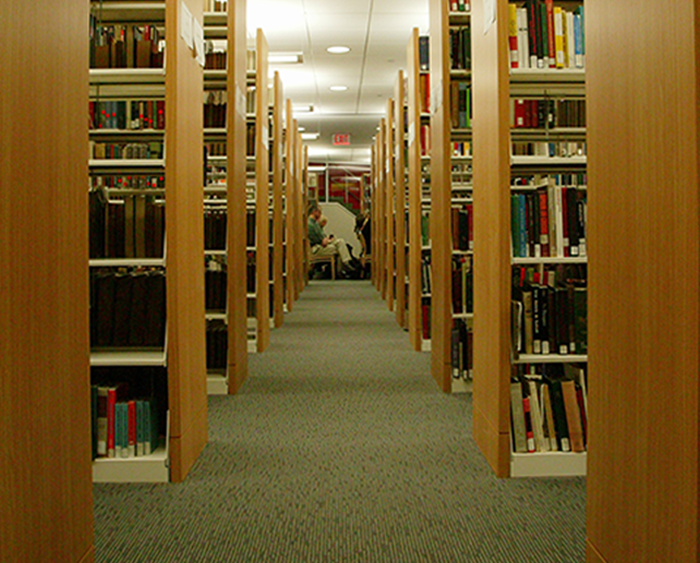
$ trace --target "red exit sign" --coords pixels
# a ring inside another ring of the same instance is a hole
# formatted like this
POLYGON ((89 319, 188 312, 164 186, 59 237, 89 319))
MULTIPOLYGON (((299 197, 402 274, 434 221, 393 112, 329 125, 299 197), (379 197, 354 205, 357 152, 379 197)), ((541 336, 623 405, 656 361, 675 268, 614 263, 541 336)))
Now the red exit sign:
POLYGON ((334 134, 333 137, 333 145, 338 146, 346 146, 350 145, 350 135, 348 134, 334 134))

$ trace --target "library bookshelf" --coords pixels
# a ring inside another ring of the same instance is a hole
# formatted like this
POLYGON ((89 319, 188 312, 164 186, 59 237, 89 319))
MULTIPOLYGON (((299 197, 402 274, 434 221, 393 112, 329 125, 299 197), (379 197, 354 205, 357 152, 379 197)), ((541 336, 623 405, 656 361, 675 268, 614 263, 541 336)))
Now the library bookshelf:
MULTIPOLYGON (((510 399, 514 388, 530 389, 527 405, 533 400, 540 407, 544 385, 568 373, 583 374, 580 395, 585 398, 587 359, 585 338, 578 342, 567 336, 565 346, 554 343, 554 326, 545 334, 536 322, 537 334, 544 335, 541 347, 527 343, 535 337, 528 333, 528 311, 548 326, 540 297, 550 299, 547 310, 561 323, 570 308, 568 298, 554 302, 554 295, 565 288, 574 296, 574 282, 581 296, 586 292, 588 259, 583 238, 580 252, 547 232, 547 224, 561 234, 567 217, 549 207, 561 193, 576 197, 567 209, 585 209, 586 185, 585 126, 550 127, 550 105, 574 98, 579 105, 586 100, 585 71, 579 68, 525 68, 508 41, 518 27, 508 25, 515 12, 527 5, 497 1, 495 21, 489 23, 487 31, 473 34, 473 96, 475 116, 473 134, 477 147, 473 167, 474 198, 477 205, 474 224, 476 267, 474 275, 474 437, 496 475, 501 477, 585 475, 587 456, 584 443, 575 453, 562 446, 558 427, 554 441, 559 451, 549 451, 550 445, 527 446, 528 453, 514 452, 518 447, 517 412, 510 413, 520 398, 510 399), (539 108, 526 124, 519 121, 519 108, 539 108), (547 143, 548 152, 540 157, 539 147, 547 143), (545 340, 552 343, 552 350, 545 349, 545 340), (551 255, 543 249, 551 243, 551 255), (563 142, 570 151, 562 153, 563 142), (529 303, 538 304, 533 312, 529 303)), ((472 1, 472 18, 480 30, 485 25, 484 1, 472 1)), ((587 407, 579 406, 569 420, 569 429, 582 422, 587 407)), ((572 11, 582 4, 571 2, 554 2, 554 8, 572 11)), ((584 309, 581 327, 586 326, 584 309)))
POLYGON ((397 324, 403 328, 407 328, 407 256, 408 252, 407 223, 407 196, 406 143, 407 139, 406 122, 406 78, 403 70, 399 70, 395 86, 394 121, 394 140, 393 144, 394 162, 395 241, 394 245, 395 265, 395 312, 397 324))
POLYGON ((385 119, 385 130, 383 138, 384 144, 384 158, 383 165, 384 180, 382 184, 383 194, 382 208, 383 212, 382 220, 383 224, 383 272, 382 276, 385 281, 385 287, 384 298, 390 312, 395 310, 395 298, 397 289, 396 268, 396 201, 395 192, 396 188, 395 163, 396 146, 394 140, 397 133, 396 129, 394 108, 397 102, 392 98, 388 98, 385 119))
POLYGON ((430 98, 430 187, 429 210, 421 211, 429 217, 429 234, 430 314, 431 373, 443 392, 470 392, 472 385, 472 349, 474 312, 471 286, 474 234, 468 224, 473 223, 471 149, 471 15, 468 3, 455 3, 444 0, 432 0, 430 4, 431 31, 429 40, 430 98), (454 3, 462 10, 454 10, 454 3))
MULTIPOLYGON (((169 43, 164 66, 157 37, 163 38, 166 29, 179 29, 182 18, 191 17, 201 25, 203 12, 194 5, 188 5, 189 15, 180 9, 181 3, 170 1, 155 3, 113 2, 92 6, 92 23, 95 34, 123 24, 126 40, 127 68, 96 68, 90 70, 90 92, 91 108, 104 101, 128 108, 154 100, 163 101, 165 107, 151 103, 154 113, 149 123, 141 115, 135 128, 131 122, 108 123, 109 132, 92 131, 90 148, 93 152, 89 165, 92 189, 99 190, 116 215, 100 216, 105 208, 95 207, 91 216, 91 247, 97 250, 90 261, 92 288, 102 297, 112 295, 98 281, 115 277, 113 298, 134 293, 148 283, 149 305, 162 303, 145 312, 148 324, 154 319, 158 342, 143 338, 139 331, 120 323, 118 313, 110 321, 105 312, 106 303, 93 294, 91 367, 99 384, 111 385, 123 379, 138 388, 133 370, 151 369, 151 388, 165 388, 164 397, 159 405, 161 433, 167 440, 161 449, 142 459, 97 458, 93 465, 93 479, 123 481, 158 480, 183 481, 207 441, 206 372, 204 330, 204 278, 202 270, 193 266, 203 257, 203 202, 189 187, 201 181, 203 165, 201 151, 193 152, 185 140, 202 139, 202 121, 187 119, 188 115, 201 115, 202 68, 182 37, 169 43), (133 68, 145 53, 152 68, 133 68), (167 236, 165 232, 162 202, 167 201, 167 236), (150 42, 136 41, 140 32, 150 34, 150 42), (138 146, 138 157, 130 156, 128 146, 138 146), (103 230, 107 226, 107 247, 101 246, 103 230), (124 239, 114 227, 124 221, 124 239), (153 293, 161 278, 163 291, 153 293), (141 129, 150 129, 145 137, 138 136, 141 129), (158 241, 153 249, 148 247, 151 239, 158 241)), ((96 41, 94 49, 95 64, 111 67, 116 52, 96 41)), ((92 118, 94 128, 105 124, 98 114, 92 118)), ((126 302, 113 302, 115 312, 123 309, 126 302)), ((130 314, 138 319, 132 306, 130 314)))
POLYGON ((427 60, 421 69, 421 55, 419 29, 413 28, 407 47, 407 156, 408 178, 407 199, 408 221, 408 257, 407 272, 408 282, 407 309, 407 321, 410 341, 414 350, 419 351, 429 350, 428 316, 429 312, 429 292, 426 285, 430 277, 424 276, 424 268, 428 265, 429 251, 427 225, 427 216, 424 220, 425 206, 429 204, 429 194, 424 192, 429 186, 429 175, 426 171, 428 147, 426 142, 429 116, 425 102, 426 86, 428 82, 427 60))
POLYGON ((93 512, 90 452, 88 229, 88 203, 84 189, 88 181, 88 123, 84 117, 88 101, 88 4, 61 0, 49 3, 33 3, 18 10, 11 2, 0 5, 0 28, 8 42, 0 67, 4 86, 0 96, 2 108, 0 190, 2 194, 0 248, 3 263, 12 265, 1 275, 0 325, 2 330, 2 377, 3 447, 0 456, 0 500, 4 507, 0 515, 0 560, 10 563, 41 561, 89 562, 94 560, 93 512), (60 447, 51 452, 39 447, 60 429, 60 447), (34 184, 32 189, 26 189, 29 176, 34 184), (28 167, 28 154, 34 164, 28 167))

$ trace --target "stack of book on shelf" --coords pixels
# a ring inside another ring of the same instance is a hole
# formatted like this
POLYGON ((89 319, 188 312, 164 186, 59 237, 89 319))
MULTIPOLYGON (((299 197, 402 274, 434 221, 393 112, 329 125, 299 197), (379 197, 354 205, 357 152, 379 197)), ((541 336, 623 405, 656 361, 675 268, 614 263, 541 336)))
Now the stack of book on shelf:
POLYGON ((95 384, 91 386, 92 397, 93 459, 102 458, 131 458, 148 456, 158 448, 160 439, 159 424, 159 413, 156 399, 152 397, 144 398, 133 398, 129 393, 128 383, 121 382, 113 384, 95 384))
POLYGON ((90 130, 107 129, 132 130, 142 130, 146 129, 163 130, 165 126, 165 100, 91 100, 89 104, 90 130))
POLYGON ((103 25, 95 14, 90 14, 90 67, 98 69, 115 68, 162 68, 164 57, 164 42, 156 25, 149 25, 117 24, 103 25))
POLYGON ((470 0, 449 0, 450 6, 450 10, 453 12, 469 12, 471 9, 470 0))
POLYGON ((587 437, 587 420, 586 371, 584 365, 572 364, 544 364, 540 365, 522 365, 514 366, 514 373, 510 384, 513 451, 517 453, 550 452, 569 452, 580 453, 586 451, 587 437))
POLYGON ((554 5, 553 0, 525 0, 523 8, 514 3, 509 4, 509 32, 510 66, 514 69, 582 69, 585 65, 585 56, 584 9, 582 4, 570 11, 563 7, 554 5))
POLYGON ((567 187, 551 184, 523 192, 516 192, 511 195, 511 235, 513 255, 516 258, 539 257, 583 257, 587 256, 586 239, 587 191, 573 186, 567 187))
POLYGON ((511 106, 510 123, 511 128, 540 129, 571 128, 579 127, 583 129, 586 125, 586 104, 584 98, 556 98, 533 99, 529 98, 511 98, 510 102, 511 106))
POLYGON ((228 328, 224 321, 217 320, 207 323, 206 334, 206 363, 208 371, 226 370, 227 365, 228 335, 228 328))
MULTIPOLYGON (((204 242, 205 250, 224 250, 226 247, 227 223, 227 212, 225 207, 219 206, 206 207, 204 218, 205 231, 204 235, 205 237, 204 242)), ((225 204, 225 199, 221 201, 225 204)))
POLYGON ((453 379, 458 379, 471 380, 473 367, 473 333, 464 319, 454 319, 451 331, 451 357, 452 373, 453 379))

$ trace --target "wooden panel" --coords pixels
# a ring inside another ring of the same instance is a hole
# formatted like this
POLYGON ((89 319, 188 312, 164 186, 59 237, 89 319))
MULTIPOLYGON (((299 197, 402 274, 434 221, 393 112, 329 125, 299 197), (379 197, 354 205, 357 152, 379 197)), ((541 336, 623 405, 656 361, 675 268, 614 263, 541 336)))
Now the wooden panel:
MULTIPOLYGON (((295 167, 297 171, 296 179, 297 187, 297 205, 299 209, 308 210, 308 194, 305 189, 304 178, 304 155, 307 154, 307 148, 303 145, 297 120, 295 118, 294 123, 294 129, 296 138, 295 147, 295 167)), ((300 242, 297 247, 298 257, 298 262, 303 265, 298 269, 301 274, 300 281, 298 285, 299 290, 307 285, 309 280, 310 258, 310 246, 308 243, 308 230, 304 215, 300 213, 298 216, 298 235, 300 238, 300 242)))
POLYGON ((405 83, 404 72, 399 70, 395 91, 394 117, 395 125, 394 157, 395 161, 395 203, 396 209, 395 213, 396 267, 396 320, 400 327, 407 327, 406 283, 407 267, 406 243, 407 239, 406 226, 406 164, 405 149, 406 145, 405 134, 406 123, 405 118, 406 107, 405 102, 405 83))
POLYGON ((269 111, 268 70, 268 45, 262 29, 258 29, 256 35, 256 133, 255 137, 256 215, 256 306, 257 328, 257 351, 262 352, 268 347, 270 335, 270 316, 269 281, 270 269, 269 258, 270 228, 269 205, 270 189, 269 166, 269 111))
POLYGON ((283 152, 284 148, 283 119, 284 100, 282 82, 278 71, 274 75, 274 85, 273 122, 272 129, 273 151, 272 157, 273 165, 273 268, 274 289, 273 309, 275 327, 280 327, 284 320, 284 279, 283 274, 284 258, 283 253, 284 235, 283 230, 284 226, 283 209, 283 152))
MULTIPOLYGON (((285 225, 287 248, 286 262, 287 268, 287 283, 286 302, 288 311, 292 312, 298 278, 297 272, 299 265, 295 259, 298 240, 296 233, 297 215, 300 211, 297 207, 297 200, 295 196, 295 172, 293 153, 293 145, 294 135, 292 134, 293 120, 291 99, 286 99, 285 126, 286 131, 285 138, 285 192, 287 200, 287 220, 285 225)), ((305 210, 302 221, 306 221, 307 217, 305 210)))
POLYGON ((443 0, 430 0, 430 80, 431 102, 431 201, 430 223, 432 284, 431 313, 431 370, 433 377, 444 392, 451 392, 451 327, 452 323, 451 288, 451 214, 451 157, 450 143, 451 127, 449 109, 450 91, 449 87, 450 77, 448 3, 443 0))
POLYGON ((378 273, 380 269, 379 262, 380 251, 379 236, 378 201, 379 179, 380 175, 379 158, 380 152, 379 148, 380 142, 380 134, 375 136, 375 142, 372 148, 372 174, 371 197, 371 214, 370 216, 372 228, 371 229, 373 241, 373 262, 371 270, 371 279, 375 288, 379 291, 379 281, 380 277, 378 273))
MULTIPOLYGON (((201 265, 204 252, 203 233, 203 201, 200 190, 192 189, 202 183, 203 157, 201 147, 203 143, 202 102, 203 70, 178 32, 170 37, 166 54, 166 171, 167 293, 167 347, 171 450, 171 454, 180 450, 190 452, 188 458, 171 455, 171 475, 183 480, 197 455, 207 443, 206 424, 203 428, 195 423, 201 412, 206 411, 207 393, 204 294, 204 271, 201 265), (172 448, 173 442, 183 442, 182 448, 172 448)), ((180 30, 181 0, 166 0, 166 30, 180 30)), ((193 17, 202 23, 203 5, 202 0, 188 0, 186 4, 193 17)))
POLYGON ((507 26, 507 0, 500 0, 497 5, 497 21, 487 34, 483 33, 483 0, 472 1, 472 16, 476 31, 472 36, 474 57, 472 62, 473 96, 473 135, 475 148, 473 170, 474 226, 476 241, 474 259, 474 436, 494 471, 502 477, 510 459, 509 435, 510 317, 510 219, 509 122, 509 92, 507 26))
MULTIPOLYGON (((229 393, 237 393, 248 375, 247 326, 247 285, 245 272, 247 267, 246 242, 246 150, 231 150, 228 155, 227 200, 228 225, 227 258, 229 271, 235 275, 228 275, 228 322, 229 334, 228 367, 229 393)), ((246 121, 246 76, 247 56, 246 33, 246 0, 233 0, 229 2, 228 21, 228 29, 232 31, 228 36, 228 55, 229 65, 227 83, 227 89, 229 93, 229 111, 227 111, 227 147, 246 147, 247 128, 246 121)))
POLYGON ((386 283, 386 292, 385 296, 387 307, 391 312, 394 308, 395 286, 395 188, 394 153, 395 124, 394 117, 394 100, 390 98, 387 102, 386 124, 384 156, 385 183, 384 202, 385 232, 384 239, 384 264, 386 283))
POLYGON ((619 3, 592 0, 586 4, 589 165, 589 378, 590 434, 587 502, 589 561, 627 562, 698 561, 698 461, 698 415, 699 319, 698 274, 700 267, 698 169, 700 145, 698 137, 698 7, 698 0, 687 0, 665 4, 660 14, 658 3, 644 0, 625 7, 619 3))
POLYGON ((171 466, 170 475, 171 482, 177 483, 184 481, 189 471, 196 461, 202 449, 200 442, 192 438, 194 436, 207 436, 208 432, 208 421, 207 410, 206 406, 199 412, 194 414, 191 418, 189 429, 184 436, 172 437, 169 443, 170 447, 171 466), (173 463, 173 460, 179 460, 179 463, 173 463))
POLYGON ((420 126, 419 47, 419 28, 413 28, 407 48, 407 71, 408 86, 407 90, 408 110, 408 201, 409 219, 408 238, 410 242, 409 247, 408 272, 409 285, 408 302, 408 322, 409 338, 414 351, 421 351, 422 343, 421 298, 422 289, 421 274, 421 173, 420 150, 420 126))
POLYGON ((35 561, 93 561, 93 509, 92 505, 88 317, 88 287, 87 122, 83 117, 88 106, 88 4, 57 0, 53 2, 0 3, 0 31, 5 43, 0 63, 3 85, 0 95, 0 259, 4 267, 0 282, 0 429, 3 438, 0 444, 0 560, 9 563, 35 561))
POLYGON ((385 248, 386 219, 384 210, 386 202, 385 196, 386 184, 385 156, 386 148, 385 144, 386 128, 386 119, 381 119, 377 137, 378 141, 377 146, 377 182, 375 202, 376 230, 372 232, 373 243, 376 247, 377 253, 376 270, 377 268, 377 286, 383 300, 386 298, 386 281, 385 248))

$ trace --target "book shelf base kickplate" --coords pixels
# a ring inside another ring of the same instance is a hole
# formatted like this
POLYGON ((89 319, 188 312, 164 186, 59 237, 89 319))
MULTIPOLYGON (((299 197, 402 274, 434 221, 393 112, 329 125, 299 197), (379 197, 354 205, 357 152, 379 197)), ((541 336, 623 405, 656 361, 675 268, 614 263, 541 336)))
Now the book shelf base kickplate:
POLYGON ((561 477, 586 476, 587 453, 540 452, 542 453, 511 454, 511 477, 561 477))
POLYGON ((93 461, 93 483, 137 483, 160 482, 169 482, 168 454, 164 446, 160 446, 152 455, 140 457, 122 458, 99 458, 93 461))

